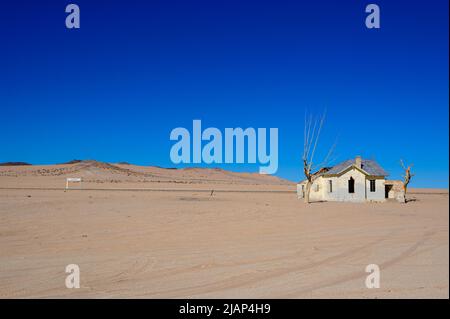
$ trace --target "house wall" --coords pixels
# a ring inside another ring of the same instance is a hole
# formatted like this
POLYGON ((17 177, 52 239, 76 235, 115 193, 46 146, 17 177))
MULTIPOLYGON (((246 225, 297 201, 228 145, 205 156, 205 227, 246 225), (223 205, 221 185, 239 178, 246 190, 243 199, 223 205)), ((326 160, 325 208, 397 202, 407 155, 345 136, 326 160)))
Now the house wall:
POLYGON ((297 195, 298 199, 302 199, 303 197, 302 186, 305 184, 303 183, 298 183, 297 186, 297 195))
MULTIPOLYGON (((353 168, 339 177, 320 177, 313 183, 310 194, 310 201, 339 201, 354 202, 375 201, 385 201, 385 194, 384 179, 375 179, 375 192, 370 192, 370 182, 366 175, 354 168, 353 168), (348 182, 351 176, 354 178, 355 184, 355 193, 348 193, 348 182), (332 192, 329 192, 329 181, 332 180, 332 192), (316 188, 318 184, 319 189, 316 188)), ((305 184, 297 184, 298 198, 303 198, 301 190, 301 185, 307 186, 305 184)))
MULTIPOLYGON (((310 192, 310 201, 320 201, 324 200, 324 192, 323 181, 321 177, 320 177, 314 181, 310 192), (319 187, 317 190, 317 186, 319 187)), ((297 184, 297 195, 299 199, 303 198, 302 187, 302 186, 306 189, 306 183, 299 183, 301 184, 297 184)))
POLYGON ((402 181, 394 180, 385 181, 387 182, 385 183, 388 184, 392 187, 388 194, 388 198, 390 199, 394 199, 400 202, 404 202, 405 200, 403 185, 403 183, 402 181))
POLYGON ((367 178, 366 182, 367 198, 368 201, 385 201, 385 179, 375 179, 375 192, 370 192, 370 181, 368 181, 372 178, 367 178))
POLYGON ((333 181, 333 192, 326 194, 327 200, 342 201, 357 202, 361 202, 366 200, 366 176, 358 170, 353 168, 340 176, 338 177, 323 178, 333 181), (355 193, 348 193, 348 182, 351 176, 355 181, 355 193))

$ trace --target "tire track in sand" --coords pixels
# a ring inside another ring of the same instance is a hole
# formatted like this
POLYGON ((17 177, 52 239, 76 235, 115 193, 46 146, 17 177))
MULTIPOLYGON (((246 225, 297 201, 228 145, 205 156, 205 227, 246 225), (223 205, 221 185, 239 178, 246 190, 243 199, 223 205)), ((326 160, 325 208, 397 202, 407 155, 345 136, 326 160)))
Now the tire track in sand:
MULTIPOLYGON (((301 294, 310 293, 316 290, 333 286, 339 284, 365 277, 369 274, 364 270, 348 274, 330 281, 324 281, 322 282, 282 296, 279 298, 294 298, 301 294)), ((435 230, 430 230, 432 231, 425 232, 422 237, 402 253, 395 257, 380 264, 379 265, 380 269, 385 269, 409 257, 415 253, 417 249, 432 237, 436 232, 435 230)))
POLYGON ((242 274, 218 281, 187 287, 173 289, 157 292, 142 293, 135 296, 144 296, 148 297, 153 296, 163 296, 166 298, 172 298, 202 294, 242 287, 288 274, 295 271, 299 271, 317 267, 326 264, 346 258, 381 242, 392 236, 392 232, 382 238, 358 247, 326 258, 321 260, 307 263, 302 265, 298 265, 266 271, 255 274, 254 272, 242 274))

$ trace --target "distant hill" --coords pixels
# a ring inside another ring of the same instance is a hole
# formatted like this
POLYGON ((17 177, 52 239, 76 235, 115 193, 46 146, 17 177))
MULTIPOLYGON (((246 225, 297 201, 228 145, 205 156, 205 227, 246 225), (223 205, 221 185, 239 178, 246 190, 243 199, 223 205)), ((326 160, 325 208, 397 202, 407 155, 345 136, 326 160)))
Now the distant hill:
POLYGON ((83 162, 83 160, 75 159, 70 161, 69 161, 65 163, 61 163, 64 164, 74 164, 78 163, 83 162))
MULTIPOLYGON (((293 183, 275 176, 256 173, 247 173, 235 172, 217 168, 203 168, 193 167, 176 169, 172 168, 165 168, 153 166, 139 166, 123 162, 114 164, 91 160, 73 160, 64 164, 50 165, 35 165, 27 167, 18 167, 0 168, 0 176, 13 176, 17 177, 21 176, 52 177, 81 177, 84 181, 99 182, 112 182, 116 183, 125 182, 162 182, 192 184, 202 184, 206 183, 227 184, 262 185, 293 185, 293 183)), ((16 164, 14 165, 27 165, 26 163, 16 164)))
POLYGON ((0 166, 30 166, 33 165, 25 162, 3 162, 5 163, 0 163, 0 166))

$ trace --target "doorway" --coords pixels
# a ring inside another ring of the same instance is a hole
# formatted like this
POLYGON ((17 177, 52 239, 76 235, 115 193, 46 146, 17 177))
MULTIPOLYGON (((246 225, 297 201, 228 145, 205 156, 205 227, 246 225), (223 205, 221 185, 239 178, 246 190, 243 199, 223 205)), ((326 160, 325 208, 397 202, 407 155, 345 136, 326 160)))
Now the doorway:
POLYGON ((386 199, 389 198, 389 194, 391 191, 393 187, 393 185, 385 185, 385 197, 386 199))

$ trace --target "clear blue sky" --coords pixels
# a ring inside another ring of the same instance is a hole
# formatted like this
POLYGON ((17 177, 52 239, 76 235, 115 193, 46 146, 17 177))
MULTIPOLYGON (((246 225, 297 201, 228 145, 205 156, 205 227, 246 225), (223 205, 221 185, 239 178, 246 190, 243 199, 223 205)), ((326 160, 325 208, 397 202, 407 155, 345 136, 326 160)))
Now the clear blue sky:
MULTIPOLYGON (((143 165, 173 166, 168 155, 173 142, 169 140, 170 131, 179 125, 190 129, 193 119, 201 119, 203 126, 226 127, 279 127, 279 169, 277 175, 294 181, 303 178, 300 161, 303 139, 303 121, 305 109, 318 114, 326 108, 328 114, 323 133, 323 148, 327 149, 338 135, 336 153, 339 161, 359 155, 377 160, 395 178, 400 178, 399 158, 414 163, 413 187, 448 187, 449 146, 448 1, 262 1, 228 0, 140 1, 136 0, 118 1, 3 1, 0 12, 0 161, 25 161, 35 164, 58 163, 76 158, 106 161, 126 161, 143 165), (81 10, 81 30, 65 29, 65 6, 71 2, 79 5, 81 10), (365 5, 376 2, 381 8, 381 30, 365 28, 365 5)), ((257 171, 257 165, 228 165, 220 167, 237 171, 257 171)))

